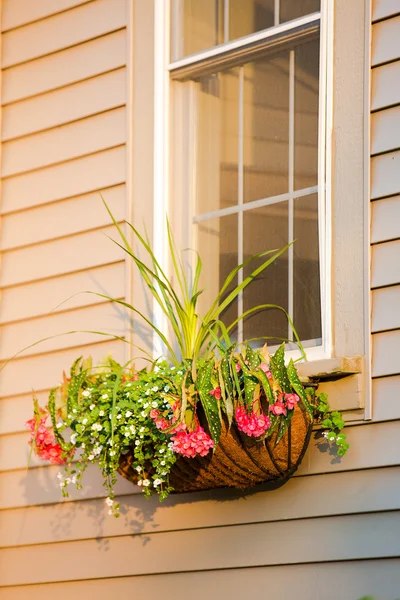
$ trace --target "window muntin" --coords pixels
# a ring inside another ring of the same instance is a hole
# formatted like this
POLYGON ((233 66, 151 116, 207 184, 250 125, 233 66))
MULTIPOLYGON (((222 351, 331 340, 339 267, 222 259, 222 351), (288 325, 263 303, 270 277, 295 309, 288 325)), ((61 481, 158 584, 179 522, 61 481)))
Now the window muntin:
POLYGON ((203 51, 275 26, 320 11, 320 0, 171 0, 171 22, 172 26, 171 45, 171 60, 176 61, 184 57, 203 51))
MULTIPOLYGON (((189 171, 186 188, 181 191, 182 199, 193 207, 188 210, 194 225, 191 242, 202 254, 209 298, 215 295, 230 269, 256 252, 281 247, 296 238, 294 246, 250 286, 222 318, 226 324, 231 323, 237 315, 255 305, 267 302, 282 305, 294 320, 301 338, 306 346, 320 346, 322 342, 320 264, 321 242, 319 229, 324 192, 318 172, 318 166, 322 141, 318 139, 320 103, 319 76, 319 36, 315 34, 315 19, 312 28, 295 38, 300 22, 293 21, 293 31, 286 29, 282 45, 271 48, 260 47, 259 52, 253 46, 247 60, 246 51, 229 65, 229 59, 220 67, 220 62, 196 63, 200 55, 191 64, 185 59, 185 67, 191 69, 188 77, 186 71, 179 89, 180 101, 191 110, 178 112, 179 127, 186 139, 177 143, 177 147, 186 147, 189 151, 174 160, 182 163, 182 172, 189 171)), ((248 339, 267 334, 273 337, 272 343, 282 338, 294 339, 285 317, 277 311, 264 311, 239 324, 236 333, 237 340, 248 339)), ((248 274, 247 268, 235 283, 248 274)))

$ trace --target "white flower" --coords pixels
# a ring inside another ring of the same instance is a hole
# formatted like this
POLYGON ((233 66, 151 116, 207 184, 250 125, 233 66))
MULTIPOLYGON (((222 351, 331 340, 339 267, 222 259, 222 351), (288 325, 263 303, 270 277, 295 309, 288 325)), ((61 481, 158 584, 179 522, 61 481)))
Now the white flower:
POLYGON ((82 443, 81 446, 81 448, 85 448, 85 443, 82 443))
POLYGON ((150 480, 146 479, 144 480, 143 481, 143 486, 148 487, 150 484, 151 483, 150 480))
POLYGON ((108 399, 108 394, 106 393, 102 395, 101 398, 104 399, 108 399))
POLYGON ((77 476, 75 475, 74 474, 71 478, 71 482, 74 484, 76 484, 77 480, 77 476))
POLYGON ((149 404, 147 401, 143 406, 144 410, 145 409, 149 406, 149 404))
POLYGON ((85 418, 82 420, 82 424, 85 425, 87 424, 88 420, 89 419, 85 418))
POLYGON ((137 484, 138 486, 142 486, 143 485, 143 481, 142 480, 138 480, 137 484))
POLYGON ((156 386, 155 385, 152 389, 153 392, 157 392, 158 391, 158 387, 156 386))
POLYGON ((170 388, 168 385, 164 387, 164 392, 167 393, 170 389, 170 388))
POLYGON ((143 433, 145 431, 145 427, 141 427, 139 431, 141 433, 143 433))
POLYGON ((101 417, 104 416, 104 412, 102 409, 99 413, 100 418, 101 417))
POLYGON ((141 466, 137 466, 136 469, 136 471, 140 473, 142 471, 142 467, 141 466))
POLYGON ((135 428, 132 424, 129 428, 132 434, 134 434, 136 430, 135 429, 135 428))
POLYGON ((160 454, 164 453, 165 451, 162 447, 159 451, 160 454))
POLYGON ((72 419, 74 417, 70 414, 68 414, 68 419, 72 419))
POLYGON ((145 394, 146 392, 146 396, 150 395, 150 390, 146 390, 145 394))
POLYGON ((60 429, 63 425, 63 424, 64 423, 60 422, 58 423, 57 423, 56 427, 58 428, 56 429, 60 429))
POLYGON ((171 449, 173 449, 173 442, 169 442, 168 444, 168 448, 171 449))
POLYGON ((113 512, 110 508, 108 511, 108 515, 112 516, 111 515, 113 514, 113 512))
POLYGON ((130 387, 132 384, 133 383, 128 383, 127 382, 126 387, 130 387))
POLYGON ((121 419, 122 417, 121 413, 120 415, 119 413, 117 416, 117 419, 121 419))
POLYGON ((65 479, 65 484, 68 485, 71 483, 71 479, 69 477, 65 479))
POLYGON ((72 444, 76 444, 76 441, 77 433, 73 433, 72 435, 71 433, 70 441, 72 444))
POLYGON ((82 393, 82 396, 86 397, 90 397, 91 393, 90 395, 90 391, 86 390, 85 389, 82 393))
POLYGON ((59 486, 61 487, 65 487, 65 485, 66 485, 64 481, 60 481, 59 486))
POLYGON ((112 507, 114 503, 114 500, 109 497, 108 496, 105 500, 106 504, 110 507, 112 507))
POLYGON ((95 458, 93 454, 91 454, 88 456, 88 460, 89 460, 91 461, 95 458))
POLYGON ((114 451, 110 451, 109 454, 111 456, 115 456, 116 454, 116 452, 114 451))
POLYGON ((155 479, 153 483, 154 487, 156 487, 162 483, 163 483, 163 480, 161 479, 157 479, 159 478, 155 479))
POLYGON ((136 440, 135 443, 136 446, 140 445, 140 441, 138 440, 136 440))
POLYGON ((77 409, 74 408, 72 411, 75 415, 77 413, 77 409))
POLYGON ((98 423, 94 423, 91 428, 94 431, 101 431, 103 426, 98 423))
POLYGON ((95 404, 91 404, 89 408, 91 409, 89 410, 93 410, 95 408, 95 404))
POLYGON ((160 368, 157 366, 154 367, 154 372, 156 373, 160 371, 160 368))
POLYGON ((158 407, 158 403, 154 401, 155 402, 152 402, 151 406, 153 407, 151 408, 156 408, 158 407))
POLYGON ((328 437, 328 433, 329 432, 325 431, 321 434, 326 438, 328 437))
POLYGON ((167 474, 167 472, 163 472, 162 475, 162 476, 166 476, 167 474))
POLYGON ((171 366, 170 369, 171 370, 175 370, 175 366, 171 366))
POLYGON ((63 479, 63 476, 61 472, 58 472, 57 474, 57 478, 61 480, 63 479))
POLYGON ((162 466, 165 466, 166 462, 164 460, 160 462, 161 467, 162 466))
POLYGON ((128 418, 132 415, 132 412, 131 411, 127 411, 125 414, 125 417, 128 418))
POLYGON ((142 417, 146 417, 147 415, 148 414, 144 411, 142 411, 141 414, 142 417))
POLYGON ((129 437, 130 433, 129 432, 125 432, 124 436, 127 438, 129 437))

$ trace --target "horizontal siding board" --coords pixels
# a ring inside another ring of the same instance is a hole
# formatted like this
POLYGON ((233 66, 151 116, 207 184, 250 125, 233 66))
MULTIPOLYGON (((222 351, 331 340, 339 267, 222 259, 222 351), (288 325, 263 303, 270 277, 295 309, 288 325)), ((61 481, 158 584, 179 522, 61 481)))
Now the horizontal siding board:
POLYGON ((117 598, 128 597, 136 598, 149 596, 149 589, 152 598, 165 597, 169 590, 173 590, 173 599, 178 600, 187 600, 189 589, 191 600, 203 600, 205 594, 212 600, 217 600, 223 591, 224 597, 233 599, 242 598, 260 597, 260 590, 267 590, 268 596, 279 599, 302 598, 309 600, 354 600, 371 594, 382 600, 391 600, 397 596, 400 588, 400 559, 382 559, 379 560, 343 562, 321 564, 291 565, 280 567, 264 567, 233 570, 215 570, 199 572, 166 574, 149 576, 129 577, 73 582, 4 588, 1 591, 2 600, 42 600, 44 595, 54 598, 96 598, 96 600, 109 600, 110 594, 117 598))
POLYGON ((195 529, 273 521, 400 509, 400 467, 379 470, 337 473, 315 477, 294 477, 283 487, 273 491, 259 491, 248 495, 223 491, 170 496, 161 505, 155 497, 147 501, 141 493, 120 497, 121 515, 120 519, 108 518, 106 506, 103 499, 68 503, 62 502, 48 506, 31 507, 0 512, 0 547, 89 539, 111 536, 141 534, 189 529, 195 529), (321 502, 321 490, 324 490, 324 502, 321 502))
MULTIPOLYGON (((343 460, 329 453, 327 446, 323 441, 313 439, 296 476, 301 476, 350 471, 380 467, 400 466, 400 450, 398 442, 400 427, 400 422, 392 421, 388 422, 346 427, 346 433, 352 448, 343 460)), ((58 470, 52 467, 44 467, 30 470, 27 474, 25 470, 10 471, 2 473, 2 486, 0 486, 0 508, 21 507, 38 504, 49 504, 59 501, 60 495, 56 474, 58 470), (28 498, 23 491, 28 488, 32 493, 28 498), (42 488, 42 481, 46 481, 45 494, 42 488)), ((19 393, 27 393, 32 389, 46 389, 51 386, 49 374, 32 373, 30 368, 25 378, 30 384, 29 390, 25 389, 19 393), (35 385, 34 378, 38 379, 42 385, 35 385)), ((57 359, 60 366, 58 371, 51 365, 52 372, 60 373, 69 367, 75 355, 68 350, 70 361, 57 359)), ((93 498, 91 494, 91 481, 85 477, 84 493, 93 498)), ((32 368, 40 366, 40 357, 28 359, 32 368)), ((133 486, 127 490, 133 492, 140 490, 133 486)), ((3 389, 7 382, 0 381, 0 385, 3 389)), ((53 383, 59 381, 59 376, 52 379, 53 383)), ((13 367, 12 362, 3 373, 13 367)), ((94 353, 82 350, 85 355, 94 353)), ((66 355, 67 351, 58 354, 66 355)), ((51 353, 48 359, 53 359, 51 353)), ((207 498, 211 492, 206 492, 207 498)))
MULTIPOLYGON (((400 105, 383 111, 380 111, 372 114, 371 119, 371 154, 377 154, 399 149, 400 143, 400 105)), ((400 23, 399 25, 399 32, 400 30, 400 23)))
POLYGON ((395 152, 373 157, 371 160, 371 198, 375 199, 400 193, 400 151, 395 152))
POLYGON ((78 195, 124 183, 126 175, 125 152, 125 147, 119 147, 81 158, 75 159, 68 162, 10 178, 2 182, 2 214, 78 195))
POLYGON ((126 140, 126 117, 125 108, 119 108, 97 115, 93 116, 49 130, 7 142, 2 144, 2 176, 7 177, 28 171, 38 169, 117 146, 124 144, 126 140))
POLYGON ((386 377, 373 380, 372 386, 373 394, 373 417, 374 421, 382 421, 396 419, 400 418, 400 376, 393 376, 391 377, 386 377))
POLYGON ((29 468, 31 469, 41 465, 42 460, 35 455, 30 456, 31 453, 29 444, 30 436, 28 432, 26 432, 17 434, 0 436, 0 473, 18 468, 29 468))
POLYGON ((64 238, 39 244, 29 247, 12 250, 3 253, 2 262, 2 269, 0 275, 0 285, 4 287, 56 276, 62 274, 91 268, 124 259, 124 252, 106 236, 115 236, 115 230, 114 225, 100 230, 96 230, 78 234, 71 238, 64 238))
POLYGON ((372 296, 372 332, 376 332, 400 328, 400 285, 395 287, 381 288, 373 291, 372 296))
POLYGON ((371 204, 371 243, 377 243, 400 238, 400 196, 393 197, 376 201, 371 204))
POLYGON ((378 377, 397 374, 400 374, 400 355, 399 351, 400 345, 400 330, 381 333, 373 334, 373 349, 372 372, 372 377, 378 377))
POLYGON ((126 37, 126 30, 119 31, 43 58, 5 70, 2 75, 2 103, 6 104, 18 101, 29 97, 34 96, 81 81, 124 66, 127 60, 126 37))
POLYGON ((25 0, 3 0, 2 4, 1 19, 1 30, 6 31, 49 16, 62 11, 68 10, 91 0, 57 0, 57 3, 52 0, 25 0))
POLYGON ((126 348, 124 343, 119 341, 110 341, 99 343, 95 343, 80 349, 74 348, 37 356, 18 358, 11 362, 4 368, 0 382, 0 398, 12 395, 30 394, 33 390, 47 390, 59 384, 63 372, 69 370, 78 353, 87 356, 91 355, 95 363, 105 359, 108 353, 111 353, 115 360, 120 362, 124 361, 126 348))
POLYGON ((372 69, 371 100, 371 109, 376 110, 384 108, 391 105, 400 104, 400 59, 398 61, 372 69))
MULTIPOLYGON (((0 435, 3 435, 13 433, 19 433, 25 430, 25 422, 32 416, 32 393, 20 396, 0 399, 0 435)), ((41 405, 46 404, 48 397, 48 392, 37 392, 35 395, 41 405)))
POLYGON ((373 21, 386 18, 400 13, 400 8, 398 0, 372 0, 372 17, 373 21))
MULTIPOLYGON (((177 571, 177 555, 171 548, 196 548, 195 559, 196 570, 219 568, 233 568, 341 560, 396 557, 400 555, 400 512, 366 515, 346 516, 273 523, 244 525, 239 528, 229 526, 216 529, 163 533, 146 535, 146 544, 140 536, 129 536, 105 539, 101 542, 95 540, 52 544, 34 547, 13 548, 0 551, 3 574, 3 585, 24 584, 95 578, 101 573, 103 577, 172 572, 177 571), (321 530, 330 542, 326 543, 321 538, 321 530), (244 539, 252 541, 244 545, 244 539)), ((192 551, 179 553, 179 571, 193 570, 194 564, 192 551)))
MULTIPOLYGON (((82 490, 77 490, 71 485, 68 500, 62 497, 57 476, 60 469, 59 464, 45 467, 6 472, 1 474, 3 483, 0 487, 0 508, 9 508, 21 506, 38 505, 65 502, 70 505, 71 501, 99 498, 105 498, 108 494, 103 485, 103 478, 97 466, 89 465, 85 473, 86 484, 82 490)), ((119 495, 132 494, 133 485, 118 475, 118 481, 114 490, 119 495)))
POLYGON ((50 54, 125 27, 127 20, 127 0, 97 0, 43 20, 19 28, 3 34, 2 39, 2 64, 4 68, 28 61, 38 57, 50 54))
POLYGON ((125 209, 126 189, 124 185, 120 185, 98 192, 92 193, 18 212, 5 215, 2 220, 2 229, 0 241, 0 250, 4 251, 23 246, 31 245, 101 227, 110 224, 110 217, 102 203, 101 196, 104 198, 117 221, 123 221, 125 216, 125 209), (79 213, 79 221, 75 218, 79 213))
POLYGON ((125 262, 119 262, 112 264, 52 278, 48 280, 39 281, 5 289, 2 294, 0 317, 2 323, 35 317, 47 314, 51 311, 59 312, 78 307, 97 304, 105 300, 93 294, 80 293, 86 290, 103 293, 116 298, 124 297, 125 283, 125 262), (61 306, 58 306, 73 295, 76 295, 61 306), (29 303, 25 299, 29 297, 29 303))
POLYGON ((98 331, 107 333, 109 339, 113 334, 123 337, 128 327, 128 319, 127 310, 115 303, 105 302, 100 304, 85 307, 65 312, 47 315, 33 320, 26 320, 19 323, 12 323, 8 325, 3 325, 0 340, 0 360, 3 361, 10 358, 19 352, 23 348, 34 344, 45 338, 56 336, 32 347, 21 355, 28 356, 89 344, 107 339, 107 335, 102 337, 89 333, 80 333, 80 331, 98 331), (72 330, 78 332, 70 335, 59 335, 72 330))
POLYGON ((54 127, 112 109, 124 105, 126 101, 126 71, 124 67, 51 92, 8 105, 3 108, 2 129, 2 137, 4 141, 54 127))
POLYGON ((371 283, 373 288, 396 284, 400 283, 400 240, 398 240, 379 244, 372 247, 371 270, 371 283))
POLYGON ((372 28, 372 66, 374 66, 391 61, 397 60, 400 56, 400 38, 399 34, 400 26, 400 16, 399 16, 376 23, 372 28))

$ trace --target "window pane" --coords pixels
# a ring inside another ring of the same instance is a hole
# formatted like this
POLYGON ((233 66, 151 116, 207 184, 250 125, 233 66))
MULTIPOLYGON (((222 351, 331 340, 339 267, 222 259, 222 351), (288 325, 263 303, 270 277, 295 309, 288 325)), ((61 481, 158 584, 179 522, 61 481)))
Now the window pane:
POLYGON ((256 32, 274 26, 274 0, 230 0, 229 5, 229 36, 230 40, 236 39, 256 32))
POLYGON ((318 216, 318 198, 316 194, 307 197, 299 198, 294 200, 294 256, 294 323, 301 340, 318 339, 320 344, 322 335, 321 322, 320 282, 319 261, 318 216))
POLYGON ((198 94, 197 156, 196 193, 196 214, 205 213, 237 204, 238 196, 238 124, 239 117, 238 96, 239 71, 237 69, 202 78, 197 84, 198 94))
MULTIPOLYGON (((281 248, 288 243, 288 202, 282 202, 244 212, 244 260, 256 253, 273 249, 281 248)), ((245 311, 260 304, 273 303, 288 309, 288 256, 286 252, 258 276, 243 292, 243 307, 245 311)), ((288 328, 287 321, 283 313, 277 310, 268 310, 257 313, 244 321, 243 336, 244 340, 264 335, 288 338, 288 328)), ((264 258, 252 262, 245 270, 244 276, 248 276, 255 268, 263 262, 264 258)), ((266 340, 269 344, 273 344, 274 340, 266 340)))
POLYGON ((320 0, 280 0, 280 23, 288 21, 316 12, 320 10, 320 0))
POLYGON ((171 50, 172 60, 176 60, 182 57, 199 52, 219 44, 223 42, 223 0, 172 0, 171 5, 171 23, 172 21, 171 50))
POLYGON ((309 43, 301 45, 295 50, 295 145, 294 153, 295 172, 294 177, 295 189, 300 189, 317 185, 318 181, 318 122, 319 100, 319 41, 315 40, 309 43))
MULTIPOLYGON (((237 214, 200 222, 197 226, 198 243, 197 247, 203 263, 203 279, 202 286, 204 293, 200 296, 199 303, 200 314, 204 314, 210 307, 231 270, 237 266, 238 262, 237 244, 238 240, 237 214)), ((223 322, 228 326, 237 318, 237 300, 225 310, 221 317, 223 322)), ((232 281, 225 295, 225 298, 237 284, 237 278, 232 281)))
POLYGON ((285 52, 274 57, 264 59, 249 63, 244 68, 244 146, 243 150, 244 162, 244 203, 288 192, 288 141, 289 119, 289 54, 285 52))

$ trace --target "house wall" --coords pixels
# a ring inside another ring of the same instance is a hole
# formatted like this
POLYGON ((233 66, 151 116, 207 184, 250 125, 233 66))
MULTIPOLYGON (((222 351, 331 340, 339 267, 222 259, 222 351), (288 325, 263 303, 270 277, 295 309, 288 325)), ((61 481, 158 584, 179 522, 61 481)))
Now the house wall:
MULTIPOLYGON (((394 600, 400 593, 400 388, 399 331, 400 273, 396 254, 400 245, 400 119, 400 18, 396 0, 376 0, 373 9, 371 164, 372 247, 373 421, 347 428, 352 450, 342 462, 312 444, 298 473, 280 490, 245 495, 223 491, 176 496, 159 505, 157 499, 145 501, 138 489, 122 481, 117 485, 123 514, 117 520, 106 515, 100 478, 90 471, 83 492, 73 494, 71 501, 61 501, 56 477, 57 467, 40 465, 35 459, 27 472, 27 447, 23 424, 30 414, 32 386, 41 400, 76 356, 83 353, 99 358, 109 351, 121 361, 125 351, 118 341, 95 342, 88 333, 61 337, 32 348, 1 372, 0 389, 0 565, 0 600, 37 600, 47 593, 60 598, 104 598, 121 595, 174 598, 270 597, 312 600, 354 600, 372 593, 381 599, 394 600)), ((2 25, 2 143, 1 318, 0 360, 4 359, 34 340, 65 329, 122 329, 122 321, 109 304, 91 296, 78 296, 49 316, 48 311, 73 292, 96 287, 123 299, 130 287, 122 256, 101 233, 109 222, 96 194, 101 189, 120 220, 129 213, 131 189, 136 210, 140 212, 139 194, 151 191, 152 174, 130 129, 126 107, 143 117, 133 124, 133 131, 142 129, 150 99, 138 92, 131 104, 130 91, 152 57, 137 54, 132 81, 125 66, 130 60, 132 27, 131 18, 150 18, 148 0, 135 0, 133 14, 130 0, 3 0, 2 25), (130 181, 129 168, 138 174, 130 181)))

